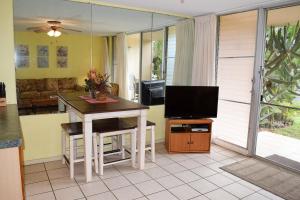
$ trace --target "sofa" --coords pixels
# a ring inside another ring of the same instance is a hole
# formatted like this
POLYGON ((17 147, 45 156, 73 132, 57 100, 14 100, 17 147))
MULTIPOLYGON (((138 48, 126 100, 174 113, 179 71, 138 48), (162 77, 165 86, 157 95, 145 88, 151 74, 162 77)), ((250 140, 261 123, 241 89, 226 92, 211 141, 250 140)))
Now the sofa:
POLYGON ((76 78, 72 77, 73 78, 55 78, 33 79, 16 79, 17 95, 18 108, 31 108, 34 106, 35 102, 44 107, 57 105, 57 96, 56 96, 58 92, 70 92, 83 90, 84 88, 78 85, 76 78))
MULTIPOLYGON (((73 78, 55 78, 33 79, 16 79, 17 94, 17 98, 18 108, 32 108, 41 106, 42 107, 53 106, 57 106, 58 102, 57 101, 57 92, 65 92, 84 91, 84 87, 77 85, 77 78, 71 77, 73 78)), ((119 94, 119 85, 115 83, 111 83, 111 95, 118 96, 119 94)))

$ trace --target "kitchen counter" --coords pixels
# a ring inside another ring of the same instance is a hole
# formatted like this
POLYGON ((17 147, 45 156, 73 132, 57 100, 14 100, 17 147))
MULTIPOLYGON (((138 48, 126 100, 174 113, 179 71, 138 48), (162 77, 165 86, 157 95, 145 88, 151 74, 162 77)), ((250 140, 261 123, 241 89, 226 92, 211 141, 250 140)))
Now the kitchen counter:
POLYGON ((0 107, 0 149, 16 147, 18 147, 22 145, 22 132, 18 113, 18 109, 16 104, 11 104, 4 107, 0 107))
POLYGON ((5 107, 0 107, 0 170, 0 199, 19 200, 25 199, 24 196, 24 182, 23 153, 23 140, 19 117, 18 113, 18 109, 16 104, 12 104, 5 107))

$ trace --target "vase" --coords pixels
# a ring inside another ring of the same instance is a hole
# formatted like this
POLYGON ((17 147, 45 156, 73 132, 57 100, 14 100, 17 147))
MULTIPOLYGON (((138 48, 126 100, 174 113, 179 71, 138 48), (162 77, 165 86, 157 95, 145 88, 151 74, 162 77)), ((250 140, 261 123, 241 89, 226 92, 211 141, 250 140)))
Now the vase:
POLYGON ((96 91, 94 90, 89 90, 89 96, 94 99, 96 98, 96 91))
POLYGON ((101 101, 105 101, 107 98, 107 94, 102 93, 98 93, 96 99, 97 97, 97 100, 101 101))

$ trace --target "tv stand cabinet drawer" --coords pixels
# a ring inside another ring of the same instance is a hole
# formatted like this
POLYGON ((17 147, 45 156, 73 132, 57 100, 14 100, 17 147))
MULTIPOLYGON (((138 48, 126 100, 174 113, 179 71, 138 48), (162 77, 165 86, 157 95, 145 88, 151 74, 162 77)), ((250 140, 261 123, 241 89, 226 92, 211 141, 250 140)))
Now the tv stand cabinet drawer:
POLYGON ((191 133, 191 137, 190 150, 192 152, 196 152, 209 151, 210 147, 211 139, 211 134, 209 133, 191 133))
POLYGON ((188 152, 190 147, 190 134, 180 133, 182 134, 172 134, 172 136, 170 138, 171 142, 170 143, 170 148, 172 152, 188 152))

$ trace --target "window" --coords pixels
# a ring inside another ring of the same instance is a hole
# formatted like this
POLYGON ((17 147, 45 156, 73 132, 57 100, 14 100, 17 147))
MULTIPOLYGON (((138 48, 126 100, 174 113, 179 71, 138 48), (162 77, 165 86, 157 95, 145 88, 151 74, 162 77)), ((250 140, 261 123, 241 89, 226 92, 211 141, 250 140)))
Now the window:
POLYGON ((172 26, 167 28, 167 46, 166 65, 166 78, 165 76, 166 81, 166 85, 172 85, 173 79, 174 68, 175 64, 176 46, 176 27, 174 26, 172 26))
POLYGON ((140 72, 140 44, 141 36, 140 32, 135 34, 129 34, 127 37, 127 47, 128 51, 127 52, 127 63, 128 83, 129 87, 128 91, 128 95, 129 99, 133 101, 138 102, 139 96, 139 92, 140 72))

